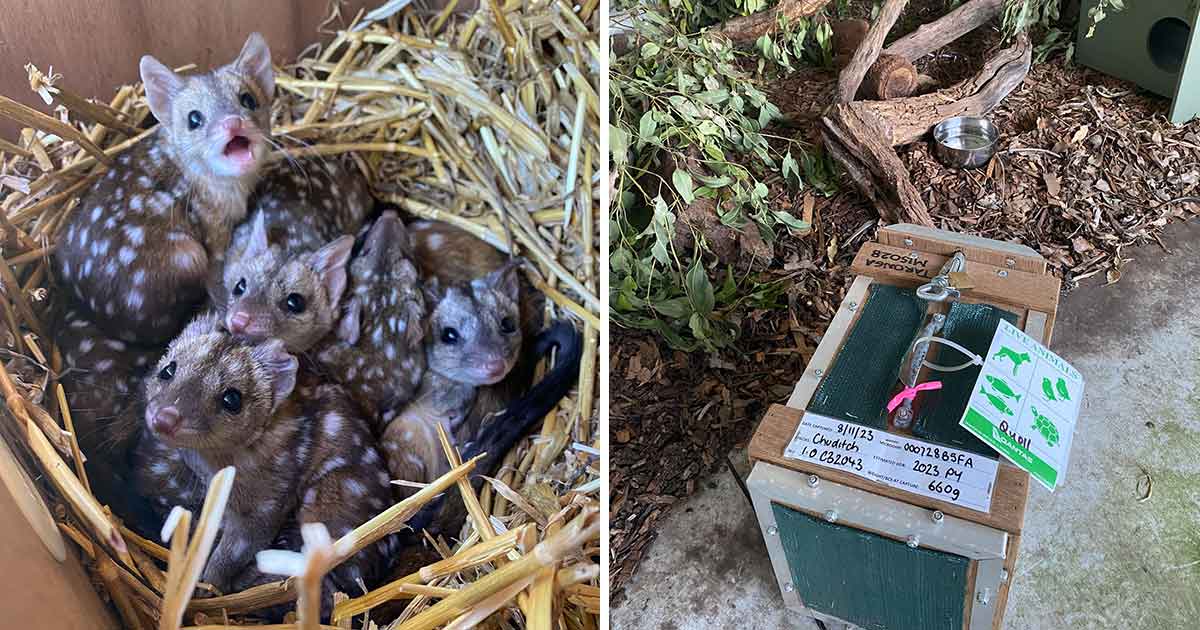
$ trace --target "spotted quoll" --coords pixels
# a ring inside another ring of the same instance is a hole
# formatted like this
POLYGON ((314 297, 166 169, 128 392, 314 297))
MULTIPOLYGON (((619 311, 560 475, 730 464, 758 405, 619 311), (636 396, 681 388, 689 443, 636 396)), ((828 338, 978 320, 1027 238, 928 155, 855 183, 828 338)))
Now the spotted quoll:
POLYGON ((392 478, 420 482, 430 481, 450 470, 435 428, 441 424, 449 436, 455 437, 474 404, 478 387, 496 384, 505 378, 518 359, 522 344, 519 320, 517 267, 507 263, 499 269, 463 284, 444 285, 434 276, 425 281, 426 299, 433 305, 424 341, 427 366, 416 396, 387 425, 380 441, 392 478))
MULTIPOLYGON (((323 522, 334 536, 341 536, 378 513, 389 503, 392 491, 368 426, 341 387, 313 380, 299 372, 299 361, 276 339, 253 345, 237 340, 221 327, 218 315, 198 317, 170 345, 154 376, 146 378, 146 438, 138 445, 135 460, 138 490, 155 498, 162 513, 173 503, 197 509, 208 481, 222 467, 233 466, 238 471, 222 524, 222 533, 201 577, 226 593, 273 579, 258 572, 252 561, 256 552, 267 548, 291 523, 323 522)), ((359 592, 358 579, 370 584, 381 577, 390 539, 362 551, 327 575, 326 591, 359 592)))
POLYGON ((164 342, 177 333, 203 299, 210 266, 223 258, 234 226, 246 217, 247 199, 256 183, 270 140, 270 108, 274 94, 274 77, 269 50, 263 36, 253 33, 234 62, 205 74, 180 76, 149 55, 142 58, 140 66, 147 102, 161 126, 148 138, 129 149, 82 196, 60 236, 54 260, 57 277, 110 335, 129 342, 164 342))
POLYGON ((254 342, 273 337, 283 339, 290 353, 304 353, 331 331, 341 314, 341 302, 346 284, 346 267, 355 241, 350 235, 359 231, 372 203, 365 180, 358 171, 335 161, 305 161, 270 172, 255 196, 249 220, 236 229, 219 285, 210 289, 213 302, 225 312, 225 324, 233 334, 254 342))
POLYGON ((394 212, 386 210, 367 231, 360 253, 350 261, 347 292, 336 334, 316 346, 313 352, 321 374, 340 381, 348 388, 374 421, 379 422, 411 399, 419 386, 426 364, 422 345, 426 304, 417 270, 410 257, 411 241, 406 229, 394 212))

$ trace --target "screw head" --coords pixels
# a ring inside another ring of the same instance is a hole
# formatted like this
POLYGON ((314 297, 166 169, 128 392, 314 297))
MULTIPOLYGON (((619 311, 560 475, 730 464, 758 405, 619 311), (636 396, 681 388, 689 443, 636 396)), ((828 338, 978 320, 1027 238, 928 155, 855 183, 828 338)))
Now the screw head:
POLYGON ((818 486, 820 480, 818 476, 810 474, 807 479, 807 483, 809 487, 814 487, 814 488, 818 486))
POLYGON ((767 528, 767 534, 773 536, 778 535, 778 530, 777 526, 772 525, 767 528))
POLYGON ((919 540, 918 536, 914 535, 909 535, 906 540, 907 545, 912 548, 917 548, 919 545, 919 540))
POLYGON ((987 589, 977 592, 975 601, 982 605, 987 605, 990 600, 990 595, 987 589))
POLYGON ((1016 263, 1016 261, 1015 260, 1011 258, 1007 258, 1005 261, 1006 266, 1010 268, 1014 268, 1016 263))
POLYGON ((915 260, 919 258, 920 257, 918 252, 914 251, 913 251, 909 253, 909 258, 915 260))
POLYGON ((1003 278, 1008 276, 1008 271, 1002 269, 997 272, 998 276, 1003 278))
POLYGON ((944 513, 939 510, 932 513, 931 518, 934 523, 942 523, 944 520, 944 513))
POLYGON ((823 370, 819 368, 815 370, 814 371, 815 376, 819 377, 823 375, 823 370))
POLYGON ((914 241, 910 238, 905 238, 903 241, 904 245, 907 246, 911 247, 913 245, 914 241))
POLYGON ((857 303, 853 301, 847 303, 847 309, 851 311, 855 311, 857 308, 857 303))
POLYGON ((824 514, 825 520, 831 523, 837 522, 838 515, 835 510, 827 510, 824 514))
POLYGON ((789 582, 784 585, 784 591, 789 593, 794 592, 795 588, 793 583, 789 582))

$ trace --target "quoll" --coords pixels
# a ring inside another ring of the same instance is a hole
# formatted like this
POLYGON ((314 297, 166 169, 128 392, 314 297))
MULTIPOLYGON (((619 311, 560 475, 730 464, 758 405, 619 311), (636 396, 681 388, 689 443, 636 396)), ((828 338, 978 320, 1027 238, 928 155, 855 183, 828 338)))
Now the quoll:
POLYGON ((177 74, 151 56, 142 57, 140 68, 149 107, 160 123, 158 131, 120 156, 115 164, 82 195, 61 236, 54 259, 57 276, 108 334, 126 341, 165 342, 176 333, 203 299, 210 267, 222 260, 235 225, 245 218, 248 199, 268 150, 274 79, 269 50, 261 34, 251 34, 235 61, 205 74, 185 76, 177 74))
MULTIPOLYGON (((369 428, 340 386, 313 381, 299 372, 299 362, 278 339, 252 345, 239 341, 222 329, 217 315, 197 317, 170 345, 154 376, 146 379, 145 438, 137 449, 137 486, 146 495, 158 497, 160 510, 176 503, 195 507, 212 475, 225 466, 235 466, 237 475, 222 524, 222 534, 204 570, 203 579, 224 591, 243 588, 272 579, 259 573, 252 563, 255 552, 267 548, 289 523, 323 522, 338 537, 382 511, 392 494, 369 428)), ((383 569, 390 539, 367 548, 327 575, 327 591, 358 592, 357 580, 373 583, 383 569)))
POLYGON ((334 336, 317 345, 314 354, 321 373, 345 384, 376 423, 411 399, 419 386, 426 364, 422 345, 426 304, 417 270, 409 255, 411 239, 395 212, 385 211, 367 231, 360 253, 350 263, 344 311, 334 336))

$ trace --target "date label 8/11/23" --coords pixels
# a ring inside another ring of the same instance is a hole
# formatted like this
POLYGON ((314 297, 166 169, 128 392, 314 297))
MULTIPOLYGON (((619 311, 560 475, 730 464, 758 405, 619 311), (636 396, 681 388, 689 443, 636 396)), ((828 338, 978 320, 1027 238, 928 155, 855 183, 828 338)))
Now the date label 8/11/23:
POLYGON ((785 457, 806 461, 845 472, 899 489, 983 512, 989 512, 998 461, 980 455, 881 431, 812 413, 806 413, 785 452, 785 457))

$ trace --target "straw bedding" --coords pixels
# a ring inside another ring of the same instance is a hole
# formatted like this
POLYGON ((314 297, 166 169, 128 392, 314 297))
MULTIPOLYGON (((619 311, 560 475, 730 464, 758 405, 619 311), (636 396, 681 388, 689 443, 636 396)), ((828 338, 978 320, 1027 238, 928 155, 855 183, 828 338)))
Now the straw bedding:
POLYGON ((467 479, 475 462, 462 462, 443 440, 453 471, 334 542, 318 527, 305 529, 305 553, 274 558, 279 572, 292 577, 240 593, 191 597, 215 533, 233 477, 223 473, 213 479, 202 514, 173 513, 165 547, 136 535, 91 496, 61 384, 61 358, 48 325, 61 301, 48 266, 60 227, 77 206, 76 196, 118 155, 144 139, 153 128, 140 86, 122 86, 108 103, 90 102, 71 93, 66 80, 29 66, 31 88, 56 110, 52 117, 0 96, 0 114, 27 126, 19 138, 0 141, 0 385, 6 403, 0 429, 53 509, 60 532, 75 545, 99 588, 128 628, 223 627, 253 623, 258 610, 300 599, 284 627, 316 628, 319 599, 333 597, 336 627, 395 627, 596 628, 599 608, 599 468, 595 382, 599 319, 596 213, 599 163, 598 2, 554 0, 502 4, 494 0, 474 11, 428 10, 397 0, 353 21, 279 71, 273 135, 285 147, 274 158, 355 153, 377 196, 410 216, 451 222, 503 251, 514 251, 529 260, 529 280, 547 296, 548 316, 573 319, 585 332, 579 386, 533 436, 508 454, 500 473, 476 494, 467 479), (354 551, 402 527, 421 505, 442 493, 463 503, 469 516, 458 538, 426 541, 439 559, 369 593, 319 593, 320 576, 354 551))

